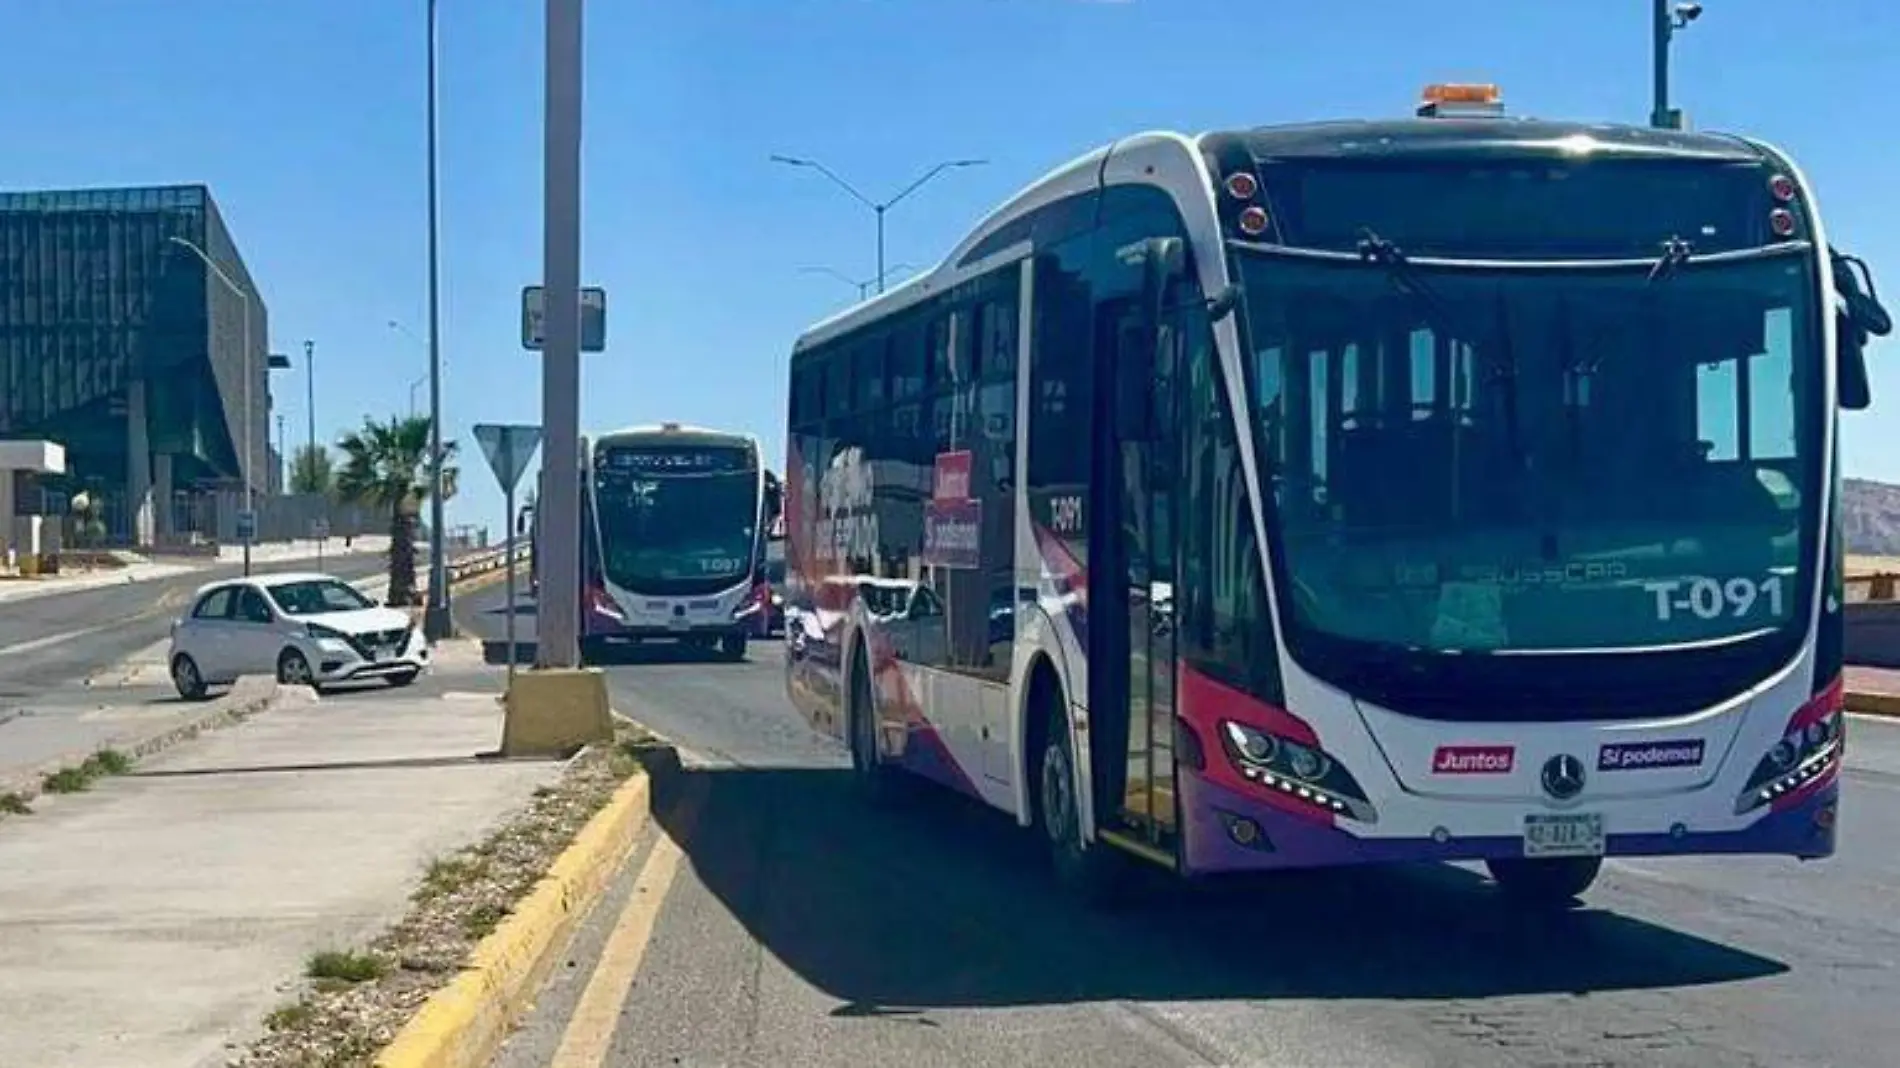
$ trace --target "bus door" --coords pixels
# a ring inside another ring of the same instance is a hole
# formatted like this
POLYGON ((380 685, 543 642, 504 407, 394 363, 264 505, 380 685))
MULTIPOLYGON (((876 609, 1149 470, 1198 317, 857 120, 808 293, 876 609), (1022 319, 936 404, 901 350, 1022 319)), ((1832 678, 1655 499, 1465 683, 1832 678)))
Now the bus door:
MULTIPOLYGON (((1091 660, 1090 745, 1097 830, 1103 839, 1160 863, 1175 866, 1177 833, 1173 739, 1175 730, 1174 521, 1177 451, 1174 447, 1176 358, 1172 332, 1160 320, 1162 280, 1155 279, 1128 294, 1097 303, 1094 328, 1098 392, 1094 476, 1096 493, 1090 544, 1106 550, 1091 562, 1091 660)), ((1150 269, 1138 264, 1129 269, 1144 274, 1150 269)))

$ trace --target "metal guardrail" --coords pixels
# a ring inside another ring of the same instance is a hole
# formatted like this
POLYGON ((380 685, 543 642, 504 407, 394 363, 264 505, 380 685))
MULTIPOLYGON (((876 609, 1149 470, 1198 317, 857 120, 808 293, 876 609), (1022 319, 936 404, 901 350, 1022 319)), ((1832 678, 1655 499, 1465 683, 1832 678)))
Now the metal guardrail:
MULTIPOLYGON (((507 546, 483 550, 449 561, 446 568, 448 579, 452 585, 474 576, 500 570, 505 567, 507 558, 507 546)), ((519 539, 515 545, 517 561, 525 561, 532 556, 532 543, 527 539, 519 539)))
POLYGON ((1843 581, 1845 600, 1849 603, 1900 601, 1900 573, 1877 573, 1848 576, 1843 581))

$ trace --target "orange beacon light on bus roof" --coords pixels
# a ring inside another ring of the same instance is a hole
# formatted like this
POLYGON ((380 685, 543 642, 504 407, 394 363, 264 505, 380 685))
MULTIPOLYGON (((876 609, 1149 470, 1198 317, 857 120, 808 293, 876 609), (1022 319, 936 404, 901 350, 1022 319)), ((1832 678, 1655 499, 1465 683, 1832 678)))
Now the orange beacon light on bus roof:
POLYGON ((1451 115, 1500 115, 1503 109, 1500 87, 1491 83, 1435 83, 1425 86, 1417 112, 1420 117, 1441 117, 1451 115))

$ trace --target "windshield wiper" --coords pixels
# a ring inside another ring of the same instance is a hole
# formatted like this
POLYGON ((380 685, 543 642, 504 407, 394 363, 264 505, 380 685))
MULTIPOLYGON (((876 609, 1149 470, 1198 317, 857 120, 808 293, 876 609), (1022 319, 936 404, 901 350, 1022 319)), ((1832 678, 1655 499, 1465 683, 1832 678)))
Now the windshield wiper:
POLYGON ((1357 249, 1361 261, 1383 267, 1388 279, 1397 290, 1420 301, 1424 305, 1434 327, 1448 336, 1472 336, 1460 331, 1455 317, 1437 293, 1412 265, 1409 259, 1399 247, 1370 229, 1361 226, 1357 249))
POLYGON ((1689 263, 1694 254, 1694 248, 1692 243, 1673 234, 1661 244, 1662 253, 1648 275, 1647 282, 1653 284, 1671 279, 1679 268, 1689 263))

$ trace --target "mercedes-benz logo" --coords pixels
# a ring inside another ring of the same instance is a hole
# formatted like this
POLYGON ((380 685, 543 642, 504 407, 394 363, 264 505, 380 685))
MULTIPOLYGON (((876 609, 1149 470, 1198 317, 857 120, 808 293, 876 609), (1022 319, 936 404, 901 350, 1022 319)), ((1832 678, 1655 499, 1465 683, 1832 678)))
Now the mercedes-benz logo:
POLYGON ((1549 759, 1542 767, 1541 783, 1545 791, 1553 798, 1560 801, 1575 798, 1582 790, 1585 780, 1585 769, 1581 760, 1569 754, 1560 754, 1549 759))

